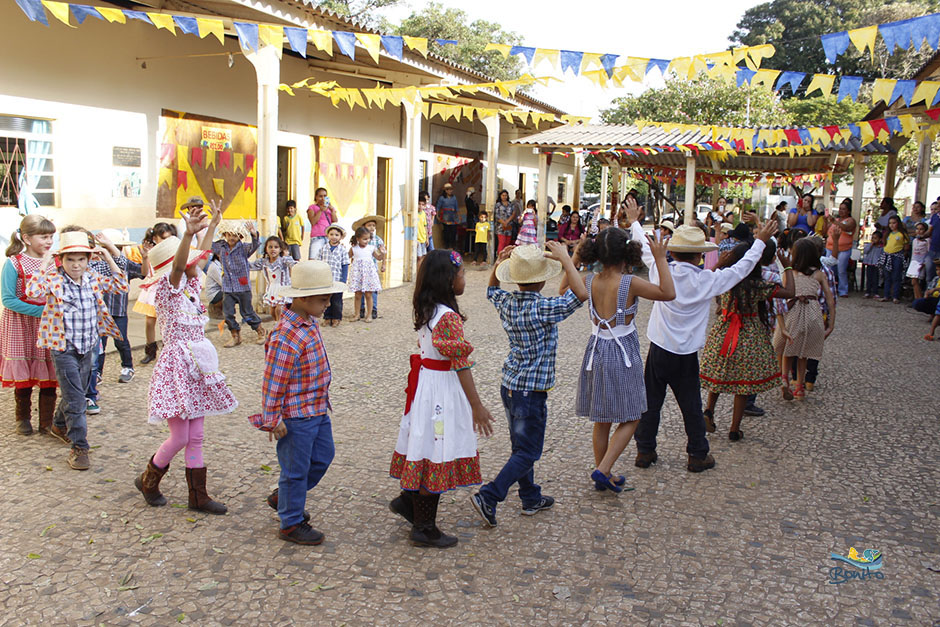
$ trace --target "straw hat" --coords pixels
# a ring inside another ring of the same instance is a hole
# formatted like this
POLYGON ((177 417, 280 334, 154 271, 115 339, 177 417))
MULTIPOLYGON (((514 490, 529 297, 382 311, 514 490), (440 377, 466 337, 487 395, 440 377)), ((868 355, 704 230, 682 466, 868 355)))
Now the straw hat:
POLYGON ((180 211, 194 207, 201 207, 205 205, 202 197, 196 196, 192 196, 187 202, 180 206, 180 211))
POLYGON ((720 229, 723 233, 727 233, 731 232, 734 228, 732 224, 730 223, 722 223, 720 227, 720 229))
POLYGON ((346 291, 346 284, 333 281, 332 271, 328 263, 321 261, 301 261, 294 265, 291 271, 291 286, 281 286, 278 291, 279 296, 291 298, 300 298, 310 296, 339 293, 346 291))
POLYGON ((675 226, 673 222, 669 220, 665 220, 660 223, 660 228, 664 228, 669 230, 673 232, 675 231, 675 226))
MULTIPOLYGON (((141 285, 145 287, 155 284, 158 280, 171 271, 173 262, 180 245, 180 239, 174 236, 170 236, 154 246, 149 253, 149 259, 151 266, 151 274, 142 281, 141 285)), ((188 256, 187 268, 208 256, 211 251, 191 249, 188 256)))
POLYGON ((129 246, 134 245, 137 243, 130 240, 126 229, 122 230, 111 228, 106 229, 102 229, 101 234, 107 238, 115 246, 129 246))
POLYGON ((453 185, 452 184, 448 182, 443 185, 443 189, 452 189, 453 187, 453 185))
POLYGON ((373 214, 364 216, 353 223, 352 228, 354 231, 363 226, 368 222, 372 221, 376 222, 377 227, 385 225, 386 217, 373 214))
POLYGON ((561 261, 546 258, 542 248, 534 244, 516 247, 512 252, 509 259, 504 261, 497 267, 496 274, 499 281, 521 284, 528 284, 546 281, 562 273, 561 261))
POLYGON ((329 233, 329 231, 334 229, 340 231, 342 237, 344 238, 346 234, 345 228, 339 223, 333 222, 326 228, 326 233, 329 233))
POLYGON ((59 248, 56 254, 61 255, 69 253, 92 253, 93 250, 89 243, 88 235, 83 231, 70 231, 72 232, 61 233, 59 237, 59 248))
POLYGON ((667 245, 667 250, 673 252, 703 253, 713 251, 717 249, 717 245, 706 241, 704 233, 701 229, 695 226, 687 225, 682 225, 677 227, 667 245))
POLYGON ((249 233, 243 221, 237 220, 227 220, 223 219, 216 229, 215 241, 222 239, 225 233, 233 233, 238 235, 242 239, 250 239, 249 233))

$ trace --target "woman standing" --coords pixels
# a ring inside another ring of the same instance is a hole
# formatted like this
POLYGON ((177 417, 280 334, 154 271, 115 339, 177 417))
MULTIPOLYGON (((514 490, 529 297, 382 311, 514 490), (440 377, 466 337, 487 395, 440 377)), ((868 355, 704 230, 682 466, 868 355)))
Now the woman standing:
POLYGON ((848 297, 848 268, 851 258, 851 254, 854 243, 854 237, 858 227, 856 220, 852 216, 852 200, 847 198, 840 203, 837 217, 833 220, 828 232, 827 250, 838 260, 838 297, 848 297))
POLYGON ((506 246, 510 245, 514 242, 512 226, 518 216, 510 201, 508 191, 504 189, 499 192, 497 203, 494 208, 494 215, 496 224, 497 242, 498 246, 497 253, 503 250, 506 246))
POLYGON ((814 228, 818 218, 818 214, 813 208, 814 198, 812 194, 804 194, 800 200, 798 207, 791 209, 788 219, 788 227, 792 229, 797 229, 801 230, 808 235, 814 232, 814 228))
POLYGON ((448 249, 454 249, 456 245, 458 203, 453 194, 453 187, 451 183, 446 183, 443 187, 442 193, 436 204, 437 216, 437 220, 442 226, 442 232, 443 248, 448 249))
POLYGON ((326 231, 330 224, 338 221, 337 213, 330 203, 327 190, 321 187, 315 190, 315 203, 309 206, 307 210, 307 216, 311 226, 308 259, 313 260, 319 259, 320 250, 329 243, 326 231))
POLYGON ((476 236, 475 229, 479 213, 479 206, 473 197, 476 189, 472 186, 467 188, 465 201, 466 215, 466 232, 464 245, 464 249, 467 254, 473 254, 475 237, 476 236))

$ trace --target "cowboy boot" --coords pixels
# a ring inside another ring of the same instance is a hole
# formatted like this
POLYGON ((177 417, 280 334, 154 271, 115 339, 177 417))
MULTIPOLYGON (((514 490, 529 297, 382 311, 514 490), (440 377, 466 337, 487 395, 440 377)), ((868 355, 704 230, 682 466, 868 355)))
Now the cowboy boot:
POLYGON ((227 510, 226 506, 211 499, 207 493, 206 488, 206 478, 207 470, 205 466, 200 468, 186 468, 186 477, 189 490, 189 498, 188 505, 189 509, 204 511, 211 514, 215 514, 219 515, 226 514, 227 510))
POLYGON ((255 330, 257 334, 256 344, 261 345, 265 344, 267 333, 266 329, 262 326, 260 326, 255 330))
POLYGON ((170 465, 162 469, 154 465, 153 455, 148 462, 147 466, 144 471, 140 476, 135 478, 134 484, 143 495, 148 505, 156 507, 166 505, 167 501, 161 493, 159 489, 159 483, 168 470, 170 465))
POLYGON ((391 501, 388 508, 393 512, 403 517, 410 524, 414 525, 414 492, 402 490, 400 495, 391 501))
POLYGON ((411 532, 412 543, 416 546, 426 546, 438 548, 447 548, 455 545, 459 542, 456 537, 446 535, 436 527, 436 517, 440 494, 423 495, 419 493, 414 495, 414 525, 411 532))
POLYGON ((52 387, 40 388, 39 393, 38 409, 39 417, 39 434, 48 434, 53 426, 53 418, 55 409, 56 397, 56 388, 52 387))
POLYGON ((145 357, 141 359, 140 363, 144 365, 148 364, 152 362, 156 359, 157 355, 157 342, 152 342, 145 345, 145 357))
POLYGON ((32 387, 25 388, 16 388, 14 392, 15 404, 16 433, 26 436, 32 435, 33 431, 31 423, 31 401, 32 387))
POLYGON ((231 330, 231 337, 228 342, 223 345, 223 348, 229 348, 237 346, 241 344, 240 330, 231 330))

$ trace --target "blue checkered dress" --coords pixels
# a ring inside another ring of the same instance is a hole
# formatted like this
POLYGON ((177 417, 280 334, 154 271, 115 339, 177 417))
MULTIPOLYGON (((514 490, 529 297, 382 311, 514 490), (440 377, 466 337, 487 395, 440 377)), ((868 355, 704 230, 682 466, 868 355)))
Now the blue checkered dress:
POLYGON ((629 325, 625 324, 626 316, 635 316, 638 309, 638 300, 627 309, 626 304, 633 275, 623 275, 618 290, 616 314, 604 320, 593 307, 592 281, 595 275, 591 274, 585 279, 589 295, 589 310, 594 326, 593 332, 584 354, 576 399, 576 415, 589 417, 592 422, 617 423, 639 420, 647 405, 643 366, 636 327, 632 319, 629 325), (599 326, 594 321, 602 321, 599 326))
POLYGON ((546 391, 555 386, 555 361, 558 339, 557 324, 573 314, 583 303, 570 289, 562 296, 548 298, 536 292, 509 292, 496 287, 488 287, 487 297, 495 306, 509 339, 510 351, 503 365, 502 385, 510 390, 527 391, 546 391))

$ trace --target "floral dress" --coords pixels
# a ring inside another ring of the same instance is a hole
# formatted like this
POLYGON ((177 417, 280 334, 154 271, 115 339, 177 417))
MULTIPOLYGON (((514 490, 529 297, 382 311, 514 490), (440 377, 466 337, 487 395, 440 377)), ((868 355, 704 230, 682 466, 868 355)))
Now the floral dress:
MULTIPOLYGON (((45 304, 45 299, 31 300, 25 296, 25 287, 32 275, 39 272, 42 260, 22 253, 7 259, 4 273, 5 277, 12 277, 14 273, 6 271, 7 267, 15 271, 16 280, 12 290, 15 303, 4 302, 5 307, 0 315, 0 379, 3 387, 30 388, 37 385, 41 388, 56 388, 57 384, 53 361, 49 349, 37 346, 42 309, 45 304), (35 312, 30 314, 13 311, 12 306, 35 312)), ((4 297, 8 294, 10 286, 3 285, 4 297)))
POLYGON ((156 425, 170 418, 189 419, 231 413, 239 404, 225 382, 225 376, 220 372, 216 349, 205 336, 204 328, 208 320, 205 307, 199 298, 201 287, 199 276, 188 279, 184 276, 179 287, 171 286, 168 274, 152 285, 157 318, 164 343, 151 378, 149 390, 149 422, 156 425))
POLYGON ((381 282, 374 259, 375 246, 370 244, 364 247, 356 245, 352 248, 353 256, 348 275, 347 288, 353 292, 381 292, 381 282))
POLYGON ((266 283, 266 288, 262 298, 264 305, 272 307, 291 303, 291 299, 278 294, 280 286, 291 286, 291 267, 297 263, 290 255, 282 255, 272 262, 266 257, 252 262, 248 265, 251 271, 263 271, 266 283))
POLYGON ((402 489, 414 491, 423 486, 432 493, 439 493, 462 486, 480 484, 482 480, 470 405, 459 382, 457 371, 473 366, 469 356, 474 348, 464 339, 462 318, 447 306, 438 305, 433 317, 418 333, 420 353, 411 356, 411 371, 408 382, 406 406, 390 468, 390 476, 400 480, 402 489))
POLYGON ((740 309, 738 303, 732 300, 731 291, 719 296, 719 315, 707 337, 700 369, 700 377, 703 387, 712 392, 740 395, 754 394, 774 388, 780 383, 780 369, 771 340, 770 330, 760 318, 757 308, 759 302, 771 299, 780 286, 763 280, 751 295, 752 309, 745 311, 740 309))

